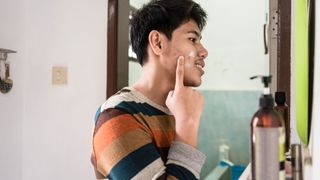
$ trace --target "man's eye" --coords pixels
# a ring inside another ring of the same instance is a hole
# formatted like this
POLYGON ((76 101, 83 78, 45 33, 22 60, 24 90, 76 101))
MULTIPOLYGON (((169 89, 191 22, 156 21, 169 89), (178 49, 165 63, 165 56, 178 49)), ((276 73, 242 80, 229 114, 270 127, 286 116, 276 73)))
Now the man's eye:
POLYGON ((190 38, 188 39, 194 43, 196 42, 196 38, 190 38))

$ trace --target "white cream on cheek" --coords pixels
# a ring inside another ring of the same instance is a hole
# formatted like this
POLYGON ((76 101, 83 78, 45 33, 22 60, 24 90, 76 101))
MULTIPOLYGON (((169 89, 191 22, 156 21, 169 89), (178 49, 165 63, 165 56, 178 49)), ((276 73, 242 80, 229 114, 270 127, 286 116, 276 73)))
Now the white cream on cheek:
POLYGON ((195 51, 191 51, 186 55, 185 60, 185 68, 189 68, 194 66, 192 59, 194 59, 196 56, 196 52, 195 51))
POLYGON ((196 57, 196 52, 194 51, 190 51, 188 55, 189 57, 194 58, 196 57))

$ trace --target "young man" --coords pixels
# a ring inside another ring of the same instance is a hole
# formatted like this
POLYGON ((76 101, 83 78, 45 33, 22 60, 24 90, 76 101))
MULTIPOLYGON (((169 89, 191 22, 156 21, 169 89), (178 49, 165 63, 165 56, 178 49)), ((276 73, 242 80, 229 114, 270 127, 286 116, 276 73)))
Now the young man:
POLYGON ((191 0, 153 0, 135 13, 131 22, 131 29, 130 36, 133 49, 143 69, 140 79, 131 87, 124 88, 106 101, 98 111, 93 138, 93 149, 92 162, 95 168, 97 178, 120 179, 199 179, 199 175, 206 156, 196 149, 199 124, 204 102, 203 97, 199 92, 190 88, 201 85, 201 78, 203 74, 204 60, 207 56, 207 51, 200 42, 201 38, 201 32, 206 22, 206 14, 199 5, 191 0))

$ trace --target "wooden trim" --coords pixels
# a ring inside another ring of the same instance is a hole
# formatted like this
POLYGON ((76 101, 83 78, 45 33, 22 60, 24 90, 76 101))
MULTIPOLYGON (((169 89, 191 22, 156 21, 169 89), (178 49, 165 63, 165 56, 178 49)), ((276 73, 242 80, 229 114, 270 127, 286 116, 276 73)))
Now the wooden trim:
POLYGON ((106 81, 107 87, 106 98, 108 98, 112 95, 117 92, 117 82, 118 76, 117 69, 118 56, 117 58, 118 37, 118 0, 108 0, 107 21, 107 68, 106 66, 107 72, 107 83, 106 81))
POLYGON ((277 91, 282 91, 286 92, 286 102, 290 107, 290 100, 291 72, 291 0, 279 0, 279 4, 280 18, 279 16, 280 22, 280 30, 279 28, 280 39, 278 49, 279 54, 277 64, 277 91))

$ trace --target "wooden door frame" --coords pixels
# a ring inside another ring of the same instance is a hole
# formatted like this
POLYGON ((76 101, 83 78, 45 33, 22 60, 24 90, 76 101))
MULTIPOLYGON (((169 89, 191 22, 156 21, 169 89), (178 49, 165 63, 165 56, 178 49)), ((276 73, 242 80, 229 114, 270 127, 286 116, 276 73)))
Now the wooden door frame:
POLYGON ((106 99, 114 94, 123 87, 128 85, 128 38, 129 4, 128 0, 121 1, 117 0, 108 0, 107 15, 107 54, 106 67, 107 71, 106 76, 106 99))
POLYGON ((278 49, 279 54, 277 64, 277 69, 278 73, 277 78, 277 91, 282 91, 286 92, 286 102, 290 107, 291 101, 290 97, 291 93, 291 89, 290 91, 291 83, 291 18, 291 0, 279 0, 280 22, 280 27, 279 32, 280 36, 279 47, 279 51, 278 49))
POLYGON ((117 38, 118 32, 117 34, 118 28, 117 29, 118 23, 118 0, 108 0, 107 13, 107 60, 106 67, 107 71, 106 76, 106 85, 107 83, 106 92, 106 98, 108 98, 117 91, 117 60, 118 62, 117 53, 117 49, 118 45, 117 38))

